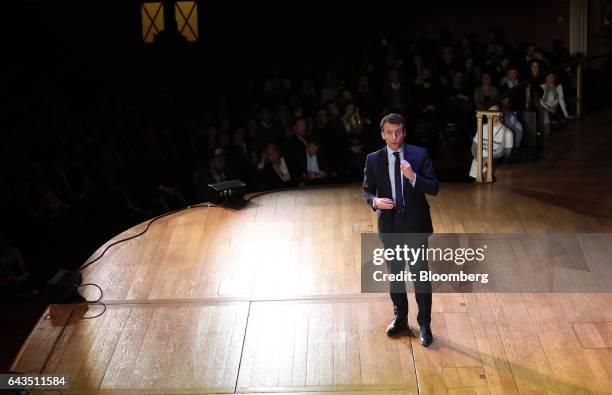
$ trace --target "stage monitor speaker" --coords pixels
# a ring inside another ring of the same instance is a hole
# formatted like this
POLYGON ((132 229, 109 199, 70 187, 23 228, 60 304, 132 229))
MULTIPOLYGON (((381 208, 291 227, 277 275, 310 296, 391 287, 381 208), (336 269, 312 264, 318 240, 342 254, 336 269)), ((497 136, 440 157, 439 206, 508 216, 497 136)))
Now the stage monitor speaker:
POLYGON ((229 201, 238 200, 242 199, 246 192, 246 184, 240 180, 231 180, 213 184, 209 184, 209 188, 210 188, 212 192, 210 201, 216 204, 221 204, 229 201))

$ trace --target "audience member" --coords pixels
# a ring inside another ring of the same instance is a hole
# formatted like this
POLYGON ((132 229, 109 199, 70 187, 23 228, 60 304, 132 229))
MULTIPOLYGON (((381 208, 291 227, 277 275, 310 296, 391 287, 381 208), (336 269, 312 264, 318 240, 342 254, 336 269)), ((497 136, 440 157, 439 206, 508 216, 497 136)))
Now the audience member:
MULTIPOLYGON (((514 138, 512 130, 505 126, 499 117, 495 117, 495 121, 492 125, 493 129, 493 144, 492 155, 493 159, 508 158, 511 154, 513 146, 514 138)), ((489 153, 488 130, 491 126, 491 122, 489 120, 483 127, 483 152, 482 156, 483 160, 482 164, 483 178, 486 178, 487 166, 487 161, 489 153)), ((477 133, 473 139, 471 151, 473 158, 469 173, 469 176, 473 178, 477 178, 477 133)), ((495 111, 499 110, 499 106, 493 106, 490 110, 495 111)))
POLYGON ((540 120, 544 127, 543 132, 545 135, 549 135, 551 130, 551 123, 556 122, 560 122, 570 117, 567 110, 564 98, 563 88, 561 84, 556 84, 556 76, 552 73, 546 74, 545 82, 540 85, 542 92, 539 109, 540 120), (561 112, 557 110, 561 109, 561 112))
POLYGON ((304 171, 305 153, 308 145, 307 138, 307 124, 305 118, 295 118, 293 128, 294 133, 288 142, 286 151, 288 154, 290 173, 297 175, 301 175, 304 171))
POLYGON ((491 101, 494 97, 498 95, 498 90, 492 84, 491 74, 487 72, 482 74, 481 80, 481 84, 475 88, 473 94, 474 98, 474 102, 477 108, 482 108, 483 105, 491 101))
POLYGON ((385 108, 384 112, 392 112, 401 114, 405 112, 408 101, 408 93, 406 89, 401 83, 400 74, 397 69, 392 69, 389 73, 387 82, 385 85, 383 92, 383 99, 385 108))
POLYGON ((302 174, 302 177, 306 184, 319 184, 327 180, 329 176, 327 156, 325 152, 320 150, 321 146, 320 142, 315 136, 309 136, 306 154, 306 165, 305 170, 302 174))
POLYGON ((512 131, 514 137, 513 144, 513 148, 515 149, 520 147, 522 142, 523 132, 523 126, 518 117, 517 112, 513 110, 511 98, 507 97, 502 100, 503 123, 506 127, 512 131))
POLYGON ((261 189, 267 190, 285 188, 295 184, 284 157, 280 155, 279 149, 277 145, 273 143, 269 143, 265 148, 262 154, 262 158, 257 167, 258 171, 258 177, 261 189))
MULTIPOLYGON (((520 82, 518 78, 519 74, 519 69, 515 66, 509 66, 504 77, 500 80, 500 86, 502 93, 506 92, 518 86, 520 82)), ((511 97, 511 102, 515 110, 522 111, 524 110, 525 94, 524 89, 520 90, 515 90, 511 97)))

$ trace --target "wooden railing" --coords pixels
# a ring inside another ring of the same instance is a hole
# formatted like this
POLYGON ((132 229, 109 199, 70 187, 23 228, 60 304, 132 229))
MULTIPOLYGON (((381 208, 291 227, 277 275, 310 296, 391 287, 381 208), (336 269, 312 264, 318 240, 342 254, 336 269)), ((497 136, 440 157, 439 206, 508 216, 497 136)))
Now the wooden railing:
POLYGON ((495 117, 501 118, 502 112, 490 109, 494 106, 499 106, 503 99, 519 94, 523 89, 525 93, 525 111, 535 111, 532 107, 531 88, 532 84, 539 83, 544 80, 545 76, 551 73, 555 73, 568 67, 576 66, 576 119, 582 118, 582 83, 583 65, 594 60, 610 56, 611 52, 607 52, 596 56, 582 57, 567 62, 540 73, 538 76, 533 77, 498 95, 480 108, 476 109, 477 127, 477 173, 476 182, 480 183, 487 182, 493 182, 493 128, 495 117), (487 141, 487 169, 486 178, 484 181, 482 175, 483 171, 483 118, 487 119, 488 128, 487 141))
POLYGON ((493 182, 493 129, 495 122, 495 118, 501 120, 501 111, 481 110, 476 111, 477 123, 477 173, 476 182, 480 183, 485 182, 493 182), (487 166, 486 181, 482 178, 483 170, 483 118, 486 117, 488 126, 487 143, 487 166))

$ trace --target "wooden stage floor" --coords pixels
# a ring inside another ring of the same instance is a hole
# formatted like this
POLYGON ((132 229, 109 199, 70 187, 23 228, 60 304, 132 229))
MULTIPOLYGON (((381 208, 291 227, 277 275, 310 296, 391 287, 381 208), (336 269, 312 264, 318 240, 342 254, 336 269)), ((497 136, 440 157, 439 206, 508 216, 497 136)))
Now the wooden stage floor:
MULTIPOLYGON (((461 394, 536 393, 612 393, 612 294, 434 294, 432 327, 436 341, 426 349, 413 338, 388 339, 384 331, 392 316, 392 305, 387 295, 360 294, 359 234, 375 229, 375 214, 362 202, 359 184, 263 194, 253 198, 244 209, 198 208, 181 212, 156 222, 144 236, 111 248, 102 260, 84 271, 84 281, 101 285, 107 309, 99 318, 84 319, 101 311, 99 306, 51 305, 21 349, 12 369, 21 372, 61 373, 70 376, 72 393, 329 393, 438 393, 461 394)), ((550 139, 547 157, 540 163, 514 164, 498 170, 498 182, 492 185, 442 184, 439 195, 430 199, 435 232, 517 233, 606 232, 612 231, 612 164, 609 157, 610 137, 597 134, 596 127, 610 129, 610 114, 604 114, 566 129, 550 139), (590 156, 589 172, 579 170, 590 156)), ((141 231, 143 223, 119 235, 108 243, 141 231)), ((414 298, 410 296, 410 325, 416 326, 414 298)), ((81 293, 89 299, 97 299, 97 290, 90 286, 81 293)))

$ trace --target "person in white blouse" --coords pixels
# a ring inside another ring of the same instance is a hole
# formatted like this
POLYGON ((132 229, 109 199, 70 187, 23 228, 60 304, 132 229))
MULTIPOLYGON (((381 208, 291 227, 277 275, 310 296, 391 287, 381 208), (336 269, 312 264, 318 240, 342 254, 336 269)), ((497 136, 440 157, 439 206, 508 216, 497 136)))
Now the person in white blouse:
MULTIPOLYGON (((502 120, 496 117, 493 126, 493 150, 492 154, 494 159, 498 159, 504 157, 509 157, 513 147, 514 139, 514 135, 511 129, 505 125, 502 120)), ((470 177, 477 178, 477 135, 475 135, 473 139, 472 147, 471 149, 473 157, 469 174, 470 177)), ((486 166, 489 153, 488 150, 488 124, 483 126, 483 173, 486 173, 487 169, 486 166)), ((498 106, 493 106, 490 110, 495 111, 499 110, 498 106)))
POLYGON ((550 134, 551 126, 551 119, 560 117, 559 108, 565 118, 571 118, 567 111, 562 84, 556 84, 556 79, 555 74, 550 73, 546 75, 545 82, 539 86, 542 90, 542 95, 539 108, 540 119, 543 125, 543 131, 545 135, 550 134))

